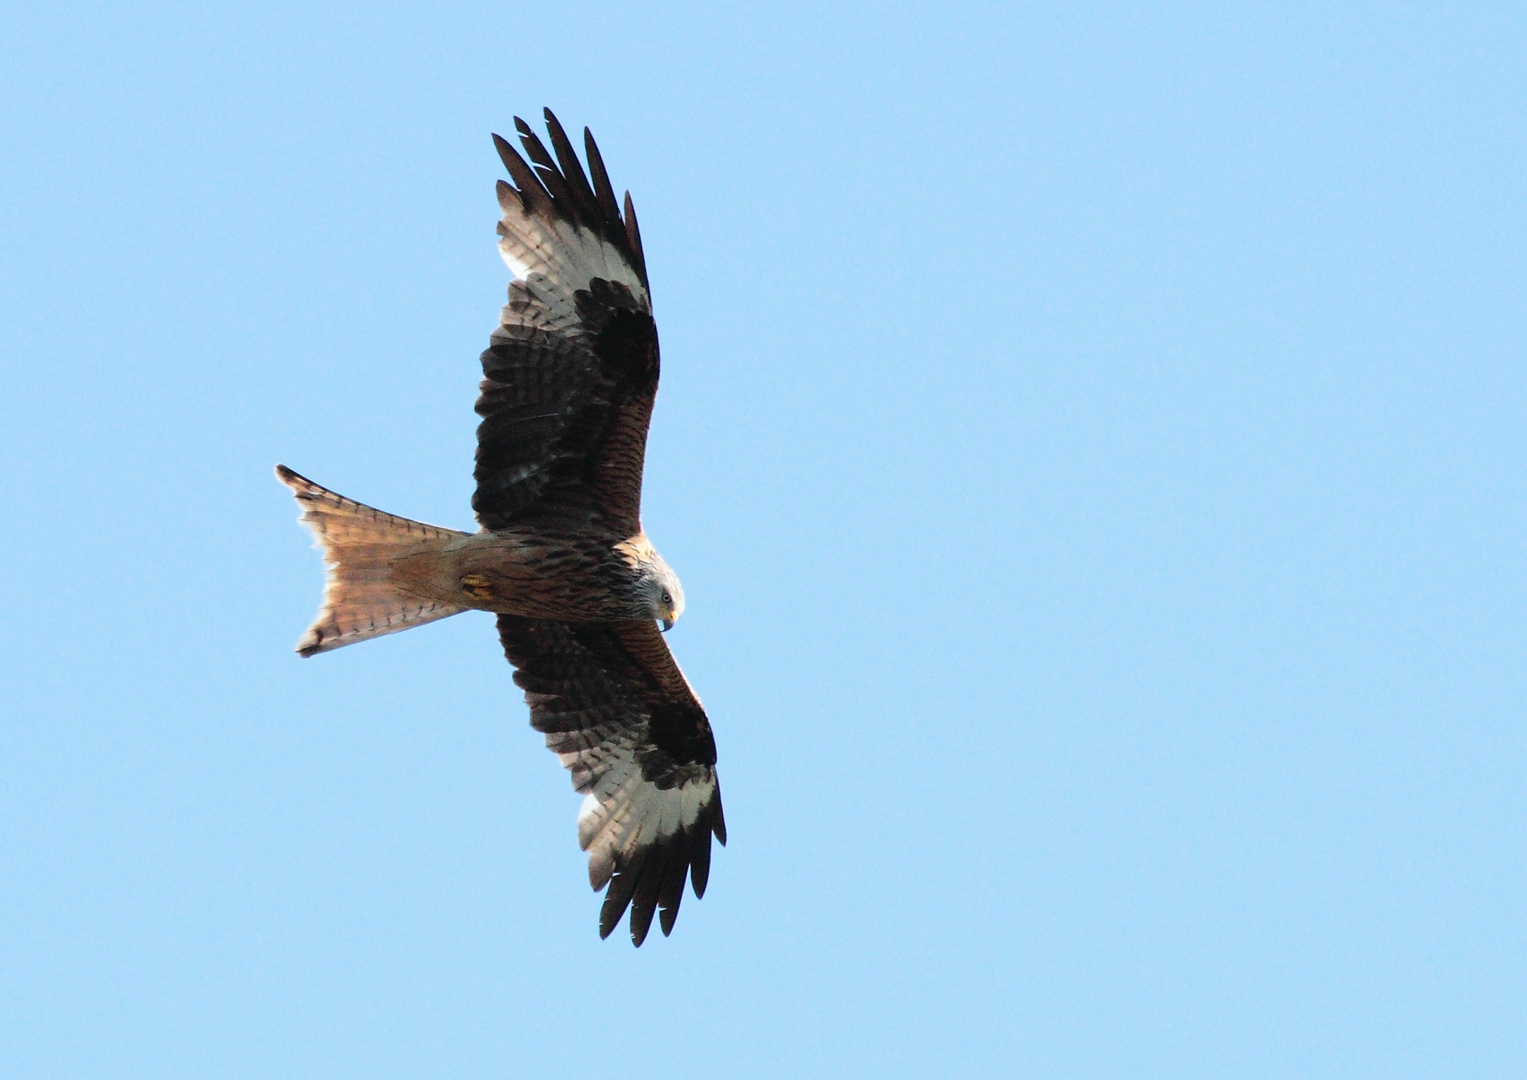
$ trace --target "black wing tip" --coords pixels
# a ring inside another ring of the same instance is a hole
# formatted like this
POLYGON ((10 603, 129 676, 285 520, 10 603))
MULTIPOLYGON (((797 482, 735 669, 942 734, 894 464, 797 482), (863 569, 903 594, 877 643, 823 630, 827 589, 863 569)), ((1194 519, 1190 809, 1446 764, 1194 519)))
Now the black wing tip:
POLYGON ((600 911, 599 932, 602 940, 608 938, 620 921, 630 903, 634 887, 631 875, 617 872, 611 879, 600 911))
POLYGON ((629 930, 633 947, 640 947, 649 935, 655 914, 664 938, 671 935, 681 907, 686 883, 690 885, 698 899, 703 897, 708 879, 710 848, 713 824, 703 818, 694 826, 641 853, 630 868, 621 868, 610 878, 599 921, 600 940, 608 938, 629 908, 629 930))
MULTIPOLYGON (((648 851, 638 850, 628 865, 617 863, 615 872, 611 878, 600 913, 600 938, 607 938, 621 918, 641 887, 644 870, 649 860, 648 851)), ((633 912, 633 938, 635 926, 635 912, 633 912)), ((641 942, 636 939, 635 944, 639 946, 641 942)))
POLYGON ((633 945, 639 947, 647 937, 658 903, 660 891, 673 854, 674 841, 670 839, 658 846, 643 862, 631 902, 630 929, 633 945))
MULTIPOLYGON (((518 115, 514 117, 515 128, 533 164, 528 164, 507 140, 492 132, 495 148, 517 186, 509 188, 517 193, 526 212, 542 211, 577 225, 593 228, 626 252, 644 285, 646 281, 645 259, 630 193, 626 191, 622 206, 616 200, 590 127, 583 127, 587 168, 577 159, 553 110, 543 107, 543 116, 557 156, 554 161, 532 127, 518 115)), ((504 193, 500 189, 500 203, 504 203, 504 193)))
POLYGON ((624 224, 628 248, 638 273, 645 282, 646 279, 645 258, 638 221, 630 191, 624 193, 624 224))
MULTIPOLYGON (((556 212, 554 202, 534 172, 509 142, 496 133, 491 133, 496 151, 515 184, 510 189, 518 195, 523 209, 527 214, 537 211, 552 214, 556 212)), ((499 188, 499 200, 502 207, 505 200, 503 191, 499 188)), ((517 125, 524 123, 516 118, 517 125)))
POLYGON ((720 799, 718 786, 713 803, 713 817, 711 823, 712 830, 716 838, 723 847, 727 844, 727 834, 722 805, 720 799))

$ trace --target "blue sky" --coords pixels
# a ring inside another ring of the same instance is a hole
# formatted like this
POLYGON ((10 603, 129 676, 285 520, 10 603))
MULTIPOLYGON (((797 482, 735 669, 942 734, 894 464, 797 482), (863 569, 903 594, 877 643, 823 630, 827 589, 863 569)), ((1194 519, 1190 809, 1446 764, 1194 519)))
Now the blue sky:
POLYGON ((1519 1077, 1527 1070, 1524 737, 1524 14, 1512 5, 563 5, 78 5, 15 5, 0 17, 0 293, 7 617, 0 625, 0 1055, 7 1077, 75 1077, 1519 1077), (638 204, 663 346, 664 376, 648 454, 645 525, 685 583, 689 610, 670 640, 715 724, 731 842, 667 939, 601 941, 573 828, 578 797, 533 732, 487 616, 473 614, 304 661, 290 651, 317 606, 321 570, 270 467, 279 460, 358 500, 443 525, 468 527, 477 365, 508 281, 494 246, 494 132, 547 106, 596 133, 613 178, 638 204))

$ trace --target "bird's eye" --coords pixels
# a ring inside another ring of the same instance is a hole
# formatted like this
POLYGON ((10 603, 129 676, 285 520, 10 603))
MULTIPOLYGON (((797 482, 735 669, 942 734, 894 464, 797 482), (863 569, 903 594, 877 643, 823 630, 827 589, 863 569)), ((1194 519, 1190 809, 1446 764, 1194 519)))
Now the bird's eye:
POLYGON ((664 591, 662 595, 662 604, 671 606, 672 602, 671 594, 668 591, 664 591))

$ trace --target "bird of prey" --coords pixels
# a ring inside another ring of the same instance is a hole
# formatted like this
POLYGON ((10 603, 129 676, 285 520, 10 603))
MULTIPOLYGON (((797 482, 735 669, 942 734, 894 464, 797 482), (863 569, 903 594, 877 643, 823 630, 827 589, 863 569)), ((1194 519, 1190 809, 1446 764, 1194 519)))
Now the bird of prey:
POLYGON ((530 709, 530 718, 584 796, 577 827, 594 890, 608 887, 599 918, 600 937, 607 937, 629 906, 631 938, 640 947, 656 911, 665 936, 673 927, 687 878, 698 898, 707 886, 712 837, 726 843, 713 737, 705 712, 657 628, 670 629, 686 603, 679 580, 642 531, 640 502, 645 443, 659 376, 659 350, 640 235, 630 195, 619 205, 593 137, 584 129, 587 174, 554 114, 545 112, 551 152, 522 119, 515 122, 529 162, 497 134, 493 140, 514 183, 498 182, 500 252, 514 275, 500 322, 483 354, 473 506, 480 529, 471 534, 397 517, 342 497, 279 465, 276 474, 293 492, 327 567, 323 607, 296 650, 309 656, 474 609, 496 613, 499 636, 530 709))

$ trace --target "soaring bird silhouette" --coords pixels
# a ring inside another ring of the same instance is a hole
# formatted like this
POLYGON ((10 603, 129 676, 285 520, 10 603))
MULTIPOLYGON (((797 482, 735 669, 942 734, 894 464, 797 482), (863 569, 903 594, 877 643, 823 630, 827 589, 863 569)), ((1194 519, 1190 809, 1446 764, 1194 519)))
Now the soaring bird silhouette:
POLYGON ((306 657, 473 609, 497 612, 500 639, 530 708, 531 719, 585 798, 577 822, 594 890, 607 888, 598 926, 606 938, 629 906, 632 943, 642 945, 656 911, 665 936, 673 929, 687 877, 699 898, 707 887, 712 835, 724 845, 726 833, 715 767, 716 749, 706 714, 661 636, 684 611, 684 590, 641 528, 640 503, 645 443, 659 376, 659 350, 640 235, 629 192, 619 204, 593 137, 585 128, 586 173, 556 116, 545 110, 552 153, 522 119, 515 121, 529 164, 497 134, 493 139, 514 183, 498 182, 500 252, 514 275, 499 325, 483 355, 473 507, 481 529, 471 534, 396 517, 337 495, 281 465, 275 472, 294 493, 328 568, 322 609, 297 648, 306 657))

